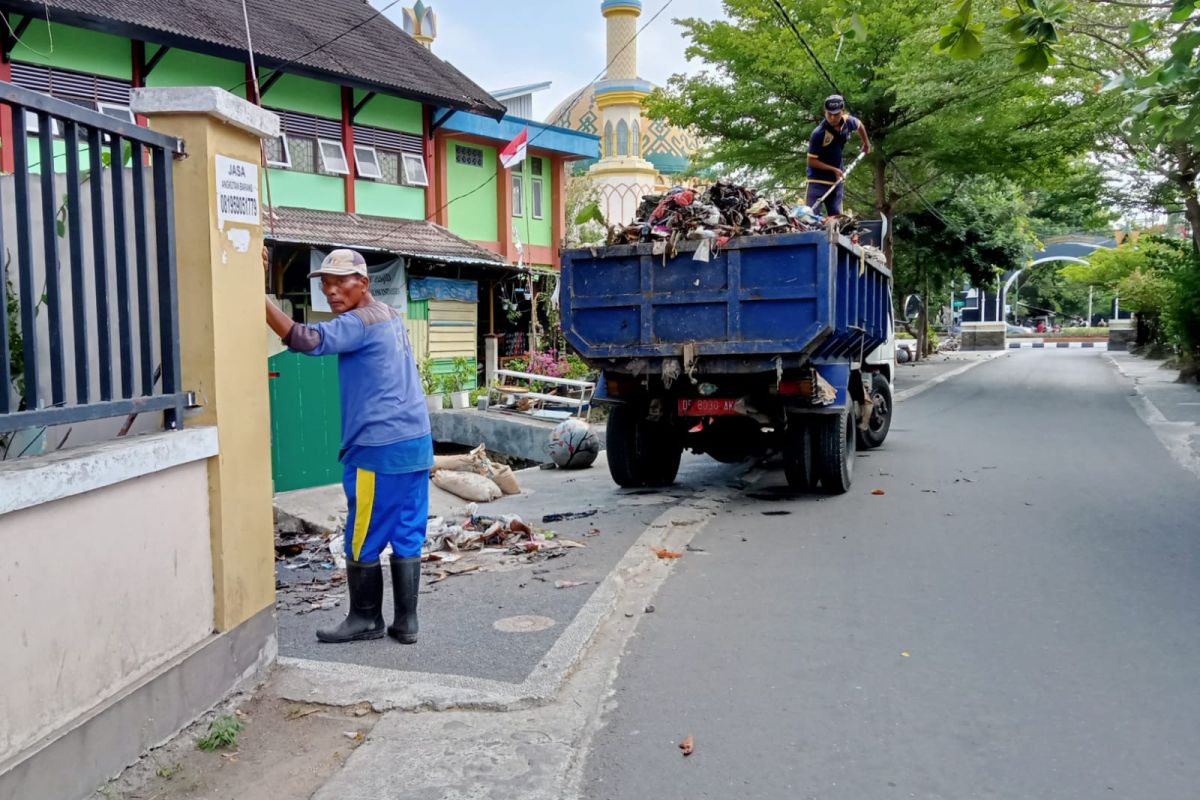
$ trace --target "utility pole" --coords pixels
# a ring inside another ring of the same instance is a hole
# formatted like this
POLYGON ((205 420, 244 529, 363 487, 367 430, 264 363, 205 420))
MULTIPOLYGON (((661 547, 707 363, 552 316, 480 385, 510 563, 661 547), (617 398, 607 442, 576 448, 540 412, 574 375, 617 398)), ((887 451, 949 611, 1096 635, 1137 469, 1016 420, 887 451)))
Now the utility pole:
POLYGON ((1088 313, 1086 325, 1088 327, 1092 326, 1093 298, 1093 287, 1089 284, 1088 313))

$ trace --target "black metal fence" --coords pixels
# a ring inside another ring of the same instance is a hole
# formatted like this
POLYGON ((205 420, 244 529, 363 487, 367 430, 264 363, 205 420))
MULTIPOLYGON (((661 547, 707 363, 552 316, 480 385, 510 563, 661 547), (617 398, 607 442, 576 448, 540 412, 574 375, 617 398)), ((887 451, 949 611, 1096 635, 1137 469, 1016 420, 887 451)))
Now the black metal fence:
POLYGON ((182 141, 69 102, 0 82, 0 105, 11 110, 11 138, 0 145, 13 151, 14 169, 0 188, 0 387, 0 434, 31 428, 62 425, 145 412, 163 412, 165 428, 180 427, 187 396, 181 388, 178 307, 173 210, 172 159, 183 151, 182 141))

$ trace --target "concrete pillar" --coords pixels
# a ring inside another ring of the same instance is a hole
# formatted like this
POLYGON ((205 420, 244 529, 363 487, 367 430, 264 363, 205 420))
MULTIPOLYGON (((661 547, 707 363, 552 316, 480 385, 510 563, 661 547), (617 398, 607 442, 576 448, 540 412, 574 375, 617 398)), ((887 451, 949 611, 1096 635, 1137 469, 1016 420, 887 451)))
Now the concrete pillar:
POLYGON ((1113 319, 1109 321, 1108 346, 1108 351, 1125 352, 1136 340, 1137 333, 1135 319, 1113 319))
POLYGON ((490 387, 496 383, 496 372, 499 367, 499 342, 502 337, 498 334, 490 334, 485 337, 485 380, 484 387, 490 387))
POLYGON ((264 318, 260 173, 260 138, 279 135, 279 117, 216 87, 136 89, 133 94, 132 110, 148 117, 154 130, 184 139, 187 157, 175 162, 173 177, 176 221, 183 385, 195 391, 202 408, 188 422, 218 428, 219 454, 208 463, 216 631, 229 631, 274 603, 274 564, 269 402, 263 342, 264 318))
POLYGON ((981 351, 1002 350, 1006 349, 1006 322, 966 322, 962 323, 961 349, 965 351, 981 351))

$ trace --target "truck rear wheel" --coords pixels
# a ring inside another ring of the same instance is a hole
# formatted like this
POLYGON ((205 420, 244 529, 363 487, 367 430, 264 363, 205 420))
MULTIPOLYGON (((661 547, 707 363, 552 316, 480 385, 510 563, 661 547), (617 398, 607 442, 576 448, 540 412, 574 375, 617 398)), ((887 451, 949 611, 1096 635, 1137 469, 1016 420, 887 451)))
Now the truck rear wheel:
POLYGON ((803 415, 788 414, 783 451, 785 474, 789 488, 795 491, 809 491, 815 486, 811 425, 803 415))
POLYGON ((856 448, 856 430, 855 417, 853 407, 841 410, 835 415, 822 416, 813 424, 813 444, 815 468, 823 489, 828 494, 842 494, 848 491, 851 484, 856 448))
POLYGON ((871 449, 881 446, 886 438, 890 427, 892 411, 892 395, 890 385, 886 377, 879 373, 873 373, 871 381, 871 391, 872 407, 867 429, 859 431, 858 444, 864 449, 871 449))
POLYGON ((607 429, 607 458, 611 476, 618 485, 625 488, 670 486, 675 481, 682 456, 682 440, 668 423, 648 420, 644 408, 619 404, 611 409, 607 429))

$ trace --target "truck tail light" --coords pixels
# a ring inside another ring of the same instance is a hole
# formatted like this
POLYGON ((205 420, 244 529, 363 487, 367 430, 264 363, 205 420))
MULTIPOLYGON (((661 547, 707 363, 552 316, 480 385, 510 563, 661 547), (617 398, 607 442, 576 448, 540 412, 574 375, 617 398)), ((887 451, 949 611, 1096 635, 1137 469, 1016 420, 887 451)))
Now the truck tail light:
POLYGON ((814 392, 814 387, 812 379, 801 379, 797 380, 790 380, 780 381, 778 385, 778 395, 785 396, 813 397, 814 392))

